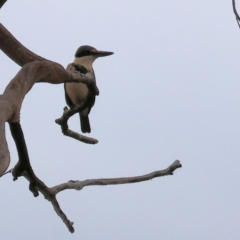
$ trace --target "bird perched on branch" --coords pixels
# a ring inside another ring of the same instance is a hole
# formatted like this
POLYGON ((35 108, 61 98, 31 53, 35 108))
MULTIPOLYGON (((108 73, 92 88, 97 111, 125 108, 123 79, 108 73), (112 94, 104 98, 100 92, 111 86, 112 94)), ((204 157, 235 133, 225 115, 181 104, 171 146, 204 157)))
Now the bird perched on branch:
MULTIPOLYGON (((79 113, 80 117, 81 131, 84 133, 90 133, 91 129, 88 116, 95 102, 96 90, 90 86, 85 85, 87 84, 81 83, 72 82, 64 84, 65 96, 66 102, 70 108, 79 107, 80 109, 79 113)), ((74 62, 68 65, 67 70, 79 72, 83 74, 91 73, 91 75, 95 78, 93 67, 93 63, 98 57, 102 57, 112 55, 114 52, 103 51, 99 51, 93 47, 85 45, 78 48, 75 54, 75 58, 74 62)))

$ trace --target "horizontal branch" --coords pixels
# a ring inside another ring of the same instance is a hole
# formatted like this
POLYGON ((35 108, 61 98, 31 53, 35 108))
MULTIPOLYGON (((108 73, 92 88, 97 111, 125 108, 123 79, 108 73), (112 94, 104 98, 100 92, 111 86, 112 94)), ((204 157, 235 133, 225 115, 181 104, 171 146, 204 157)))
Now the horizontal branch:
POLYGON ((54 194, 60 193, 59 192, 64 190, 69 189, 81 190, 83 187, 97 185, 109 185, 126 184, 140 182, 150 180, 157 177, 160 177, 168 175, 173 175, 173 173, 177 168, 181 168, 182 166, 179 160, 175 160, 173 164, 172 164, 167 168, 163 170, 156 171, 145 175, 133 177, 118 178, 100 179, 92 179, 81 181, 74 181, 72 180, 66 183, 61 184, 51 188, 51 192, 52 190, 54 194))

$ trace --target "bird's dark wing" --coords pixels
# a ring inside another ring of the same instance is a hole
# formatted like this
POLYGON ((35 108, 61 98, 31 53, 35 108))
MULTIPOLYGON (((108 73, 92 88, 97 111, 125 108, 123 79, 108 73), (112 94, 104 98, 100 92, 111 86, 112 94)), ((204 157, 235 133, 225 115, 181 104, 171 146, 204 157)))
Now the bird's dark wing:
MULTIPOLYGON (((96 95, 95 94, 94 87, 93 89, 90 85, 89 88, 89 97, 88 95, 89 100, 88 103, 89 101, 89 106, 88 113, 90 113, 92 107, 94 106, 95 102, 96 95)), ((92 73, 94 78, 95 78, 95 74, 93 69, 93 73, 92 73)))
POLYGON ((72 66, 73 70, 74 70, 83 74, 85 74, 89 71, 83 66, 75 63, 72 63, 72 66))

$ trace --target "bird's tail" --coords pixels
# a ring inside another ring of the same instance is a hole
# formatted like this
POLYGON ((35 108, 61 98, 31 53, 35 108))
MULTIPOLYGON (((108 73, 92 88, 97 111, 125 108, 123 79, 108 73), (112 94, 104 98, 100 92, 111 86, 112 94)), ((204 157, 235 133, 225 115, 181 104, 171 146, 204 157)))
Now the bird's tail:
POLYGON ((91 131, 90 123, 89 120, 88 115, 86 116, 81 115, 81 113, 79 113, 80 116, 81 130, 83 133, 90 133, 91 131))

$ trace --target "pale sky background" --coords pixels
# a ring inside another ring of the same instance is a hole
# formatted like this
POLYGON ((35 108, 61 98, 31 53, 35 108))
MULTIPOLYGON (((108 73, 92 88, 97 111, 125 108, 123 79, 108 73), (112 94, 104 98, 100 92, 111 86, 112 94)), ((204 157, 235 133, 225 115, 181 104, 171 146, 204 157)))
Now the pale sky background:
MULTIPOLYGON (((0 238, 6 240, 98 239, 111 240, 214 240, 240 240, 240 89, 240 33, 232 9, 231 1, 215 0, 187 1, 136 1, 91 0, 51 1, 9 0, 0 11, 1 23, 24 45, 37 54, 66 66, 73 61, 74 53, 79 46, 87 44, 102 50, 114 51, 114 55, 96 60, 94 67, 100 92, 90 116, 92 131, 89 136, 99 139, 98 145, 87 145, 62 135, 60 127, 55 124, 55 119, 61 116, 65 104, 63 85, 36 84, 24 101, 21 116, 21 120, 33 168, 38 177, 50 187, 71 180, 82 180, 90 178, 122 177, 139 175, 166 168, 177 158, 184 167, 176 171, 174 175, 137 184, 101 187, 86 187, 81 191, 67 190, 57 196, 62 209, 74 223, 75 233, 71 234, 48 202, 41 196, 34 198, 28 187, 28 183, 23 177, 14 183, 10 174, 0 179, 1 198, 0 231, 0 238)), ((2 93, 8 83, 16 74, 20 68, 4 54, 0 51, 0 60, 2 64, 0 71, 2 93)), ((14 166, 18 159, 15 146, 6 124, 8 142, 12 160, 10 166, 14 166)), ((78 115, 70 120, 70 128, 80 132, 78 115)), ((237 5, 240 12, 240 0, 237 5)))

